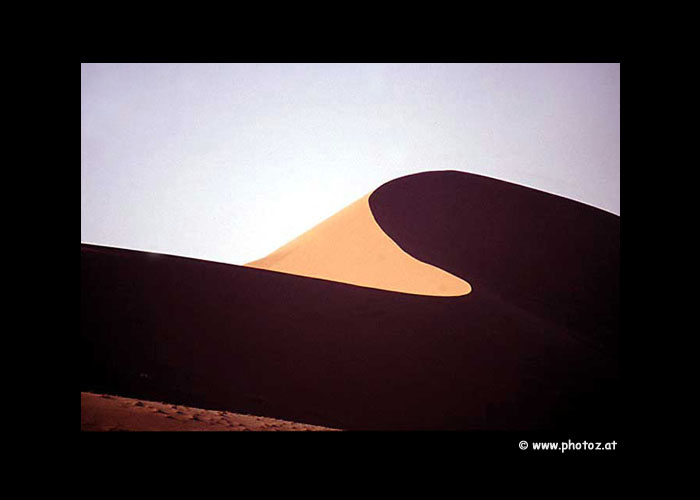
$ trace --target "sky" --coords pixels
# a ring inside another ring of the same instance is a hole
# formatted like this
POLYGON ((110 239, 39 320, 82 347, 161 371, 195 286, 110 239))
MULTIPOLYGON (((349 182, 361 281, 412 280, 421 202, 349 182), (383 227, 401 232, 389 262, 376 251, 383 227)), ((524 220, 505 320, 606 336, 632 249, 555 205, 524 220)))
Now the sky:
POLYGON ((483 175, 542 190, 620 214, 620 64, 81 64, 81 242, 175 255, 240 265, 262 258, 377 187, 397 177, 430 170, 456 170, 483 175))

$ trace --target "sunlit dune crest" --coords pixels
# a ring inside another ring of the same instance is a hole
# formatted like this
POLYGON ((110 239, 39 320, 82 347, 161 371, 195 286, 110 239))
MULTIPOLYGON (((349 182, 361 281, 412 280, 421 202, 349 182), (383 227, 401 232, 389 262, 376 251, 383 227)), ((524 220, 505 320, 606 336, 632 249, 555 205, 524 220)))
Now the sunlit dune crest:
POLYGON ((418 260, 402 250, 378 225, 371 211, 368 194, 264 258, 245 264, 250 267, 374 288, 383 290, 430 296, 461 296, 472 292, 469 283, 441 269, 418 260))

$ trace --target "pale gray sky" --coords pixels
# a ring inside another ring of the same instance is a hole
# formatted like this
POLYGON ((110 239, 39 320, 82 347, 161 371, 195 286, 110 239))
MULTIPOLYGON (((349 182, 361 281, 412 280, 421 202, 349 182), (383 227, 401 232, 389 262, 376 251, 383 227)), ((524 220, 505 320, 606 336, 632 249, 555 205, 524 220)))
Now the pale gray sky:
POLYGON ((452 169, 494 177, 574 199, 620 215, 620 64, 81 64, 81 241, 237 264, 261 258, 390 179, 422 171, 452 169))

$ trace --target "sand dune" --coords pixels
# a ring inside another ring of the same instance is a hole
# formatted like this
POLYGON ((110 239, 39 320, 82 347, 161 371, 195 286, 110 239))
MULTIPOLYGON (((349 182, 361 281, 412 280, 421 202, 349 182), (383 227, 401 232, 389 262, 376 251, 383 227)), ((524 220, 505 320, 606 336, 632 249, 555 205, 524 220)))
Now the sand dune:
POLYGON ((382 230, 373 217, 368 201, 370 195, 366 195, 302 235, 264 258, 246 264, 246 266, 385 290, 421 295, 442 296, 459 296, 468 294, 472 289, 469 283, 434 266, 418 260, 405 252, 382 230))
POLYGON ((375 190, 369 200, 373 215, 384 232, 411 255, 469 281, 481 293, 489 293, 533 316, 564 328, 580 339, 604 343, 606 349, 619 340, 620 280, 620 217, 585 204, 522 186, 477 175, 454 171, 438 171, 405 176, 386 183, 375 190))
POLYGON ((179 405, 128 398, 105 394, 96 394, 81 392, 81 430, 86 431, 326 431, 337 430, 327 428, 251 415, 246 415, 223 411, 206 410, 179 405))
MULTIPOLYGON (((376 189, 368 199, 372 216, 381 229, 404 253, 472 284, 475 290, 467 295, 447 297, 400 293, 280 272, 128 250, 81 244, 81 333, 79 361, 81 391, 110 394, 208 410, 246 414, 345 430, 557 430, 570 431, 615 430, 622 425, 619 349, 619 217, 570 200, 493 179, 457 172, 429 172, 396 179, 376 189)), ((325 230, 312 232, 313 248, 329 248, 319 237, 325 230)), ((305 250, 293 258, 304 265, 305 250)), ((298 249, 308 244, 303 237, 298 249)))

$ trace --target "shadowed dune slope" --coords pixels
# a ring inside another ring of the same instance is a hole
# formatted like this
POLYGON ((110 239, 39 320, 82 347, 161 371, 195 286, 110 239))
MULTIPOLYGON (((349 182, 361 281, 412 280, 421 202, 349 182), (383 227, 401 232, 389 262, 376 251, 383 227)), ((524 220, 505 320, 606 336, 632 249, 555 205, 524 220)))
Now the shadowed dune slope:
POLYGON ((247 264, 245 266, 335 281, 385 290, 432 296, 458 296, 468 294, 472 289, 467 282, 436 267, 418 260, 406 253, 384 233, 373 217, 368 202, 368 194, 289 243, 262 259, 247 264))
POLYGON ((430 297, 385 291, 253 268, 81 244, 81 390, 204 408, 251 414, 342 429, 572 429, 615 428, 619 415, 619 370, 615 346, 618 322, 613 293, 616 252, 619 241, 609 215, 567 200, 488 179, 448 171, 406 177, 379 187, 368 200, 378 223, 399 246, 417 258, 469 280, 475 291, 462 297, 430 297), (524 225, 531 214, 534 235, 508 219, 508 210, 524 225), (561 242, 547 228, 569 228, 558 235, 574 241, 561 242), (555 248, 536 249, 536 236, 555 248), (567 281, 568 285, 558 284, 550 272, 567 281), (557 248, 570 263, 557 261, 557 248), (412 220, 421 236, 410 233, 412 220))
POLYGON ((619 216, 570 200, 521 186, 476 175, 453 171, 437 171, 406 176, 384 184, 373 193, 369 200, 373 215, 382 229, 408 253, 419 259, 440 267, 460 277, 467 277, 478 292, 492 294, 544 320, 553 322, 580 338, 599 344, 603 350, 617 346, 619 327, 619 274, 620 240, 619 216))

